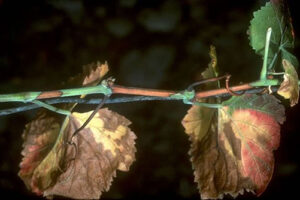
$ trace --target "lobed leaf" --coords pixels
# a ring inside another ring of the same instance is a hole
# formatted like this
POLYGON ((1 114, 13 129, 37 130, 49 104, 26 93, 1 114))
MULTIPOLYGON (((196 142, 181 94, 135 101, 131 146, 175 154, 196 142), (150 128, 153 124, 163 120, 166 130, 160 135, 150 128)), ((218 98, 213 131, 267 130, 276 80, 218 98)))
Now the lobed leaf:
MULTIPOLYGON (((116 174, 116 170, 127 171, 132 163, 135 159, 135 145, 134 141, 136 137, 127 126, 131 123, 124 117, 106 109, 101 109, 85 128, 76 135, 76 137, 72 137, 73 133, 87 120, 92 112, 82 113, 74 113, 62 120, 58 117, 48 112, 43 112, 39 114, 35 120, 27 124, 23 134, 24 140, 23 149, 22 153, 23 157, 20 167, 19 175, 29 189, 39 195, 50 197, 58 195, 76 199, 98 199, 103 191, 107 191, 111 185, 112 179, 116 174)), ((73 79, 73 83, 81 79, 83 86, 97 85, 108 70, 107 64, 102 65, 99 63, 91 65, 84 67, 84 75, 73 79)), ((76 104, 68 104, 63 107, 73 109, 76 104)))
POLYGON ((284 107, 278 103, 277 99, 270 95, 244 95, 240 97, 233 97, 229 100, 223 103, 223 107, 217 110, 201 107, 192 107, 184 118, 182 122, 186 132, 190 137, 192 143, 190 152, 192 164, 194 169, 195 179, 197 183, 202 199, 221 199, 225 194, 229 194, 234 197, 246 191, 251 191, 259 195, 265 190, 272 176, 274 165, 273 151, 279 146, 280 133, 280 128, 279 123, 283 123, 284 119, 284 107))
MULTIPOLYGON (((85 128, 73 139, 76 147, 69 145, 66 148, 66 153, 62 167, 64 170, 58 177, 54 185, 48 188, 44 192, 44 196, 50 196, 57 195, 75 199, 99 199, 103 191, 108 191, 110 187, 113 177, 116 176, 116 170, 128 171, 130 166, 135 159, 135 154, 136 150, 134 141, 136 137, 132 131, 127 126, 131 123, 124 117, 106 109, 101 109, 85 128)), ((85 121, 88 118, 92 111, 85 113, 72 113, 69 124, 68 131, 64 134, 68 135, 68 140, 70 140, 72 135, 85 121)))
POLYGON ((294 34, 292 24, 290 20, 289 13, 287 9, 282 0, 277 0, 269 2, 259 10, 254 13, 254 18, 250 21, 249 34, 250 44, 257 54, 263 56, 265 47, 267 29, 271 26, 272 30, 271 41, 268 58, 268 68, 269 70, 274 67, 273 60, 279 56, 276 54, 280 53, 281 57, 290 61, 294 66, 298 66, 298 62, 295 56, 288 51, 294 47, 294 34))
POLYGON ((116 170, 127 171, 132 163, 136 159, 134 155, 136 150, 134 145, 135 135, 127 126, 131 123, 124 117, 106 109, 101 109, 85 128, 73 139, 75 145, 67 144, 70 141, 74 131, 82 125, 92 112, 82 113, 72 113, 63 129, 59 134, 60 127, 54 118, 50 118, 45 115, 40 116, 35 120, 27 125, 24 133, 25 137, 24 149, 22 153, 24 157, 20 167, 19 175, 23 180, 29 189, 40 195, 49 196, 58 195, 76 199, 98 199, 103 191, 107 191, 111 184, 112 178, 116 175, 116 170))

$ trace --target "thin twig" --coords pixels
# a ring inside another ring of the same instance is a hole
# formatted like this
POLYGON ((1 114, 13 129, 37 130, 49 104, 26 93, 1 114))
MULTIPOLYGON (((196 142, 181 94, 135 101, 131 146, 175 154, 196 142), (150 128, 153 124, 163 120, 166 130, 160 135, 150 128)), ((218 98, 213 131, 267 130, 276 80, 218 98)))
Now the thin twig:
MULTIPOLYGON (((129 96, 131 97, 119 97, 111 99, 109 99, 104 103, 106 104, 127 103, 133 102, 152 101, 178 101, 178 99, 176 99, 168 97, 160 97, 138 96, 133 96, 135 97, 129 96)), ((98 104, 103 100, 98 98, 86 99, 82 99, 78 97, 66 97, 64 98, 56 98, 45 100, 44 102, 48 104, 69 103, 90 104, 98 104)), ((27 103, 29 104, 22 105, 17 107, 5 109, 0 110, 0 116, 3 116, 12 114, 20 112, 27 111, 39 108, 40 106, 33 104, 27 103)), ((245 93, 259 93, 264 89, 262 88, 257 88, 255 89, 250 89, 245 91, 245 93)), ((225 93, 217 95, 211 97, 227 97, 231 95, 227 93, 226 93, 225 93)), ((276 92, 278 88, 276 87, 272 87, 272 92, 276 92)))
POLYGON ((231 75, 227 75, 226 78, 226 88, 229 94, 233 96, 239 96, 243 95, 245 91, 243 91, 239 93, 237 93, 231 90, 229 84, 230 79, 231 75))
POLYGON ((200 85, 203 84, 211 82, 214 82, 225 78, 229 75, 223 75, 225 76, 211 78, 205 79, 194 83, 188 86, 187 89, 188 91, 192 91, 194 88, 195 87, 200 85))

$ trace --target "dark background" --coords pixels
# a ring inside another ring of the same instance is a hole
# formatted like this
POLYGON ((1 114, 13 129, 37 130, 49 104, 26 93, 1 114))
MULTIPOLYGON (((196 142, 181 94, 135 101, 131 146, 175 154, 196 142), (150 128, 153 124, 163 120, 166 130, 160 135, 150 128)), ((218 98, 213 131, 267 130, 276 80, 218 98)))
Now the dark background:
MULTIPOLYGON (((80 73, 83 65, 96 61, 108 61, 111 75, 115 77, 118 84, 130 86, 178 90, 184 89, 198 78, 200 73, 206 68, 209 61, 208 51, 211 44, 215 45, 218 53, 218 65, 222 74, 226 72, 233 74, 232 83, 246 82, 257 80, 262 63, 261 58, 252 51, 246 33, 253 11, 257 10, 265 1, 242 0, 238 1, 198 0, 184 0, 180 1, 162 0, 125 0, 111 1, 107 0, 91 1, 84 0, 36 1, 0 0, 0 93, 57 89, 70 77, 80 73)), ((161 197, 199 199, 199 194, 193 179, 193 174, 187 153, 189 148, 188 139, 180 122, 189 107, 178 102, 141 102, 108 106, 109 108, 122 114, 132 121, 131 129, 137 134, 137 159, 128 173, 118 172, 109 192, 103 194, 102 199, 138 197, 148 199, 161 197)), ((21 135, 24 127, 34 116, 35 111, 29 111, 0 118, 0 195, 9 194, 9 198, 42 199, 34 196, 17 176, 18 166, 21 159, 22 141, 21 135)), ((276 163, 273 177, 266 191, 259 199, 268 199, 276 197, 289 197, 298 196, 299 180, 299 146, 300 112, 298 104, 293 109, 287 108, 287 122, 282 126, 281 146, 275 153, 276 163)), ((296 36, 300 35, 300 19, 297 15, 296 0, 288 0, 293 20, 296 36)), ((295 54, 299 58, 299 42, 296 38, 295 54)), ((250 193, 239 199, 249 199, 254 198, 250 193)), ((0 104, 1 108, 15 105, 13 104, 0 104)))

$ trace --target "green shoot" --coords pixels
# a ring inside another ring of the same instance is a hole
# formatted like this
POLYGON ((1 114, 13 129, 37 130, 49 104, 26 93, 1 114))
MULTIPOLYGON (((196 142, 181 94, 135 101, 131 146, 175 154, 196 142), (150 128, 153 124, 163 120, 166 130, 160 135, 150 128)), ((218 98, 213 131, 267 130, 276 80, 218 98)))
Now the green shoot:
POLYGON ((263 66, 261 72, 260 79, 262 80, 266 80, 267 78, 267 67, 268 57, 269 49, 270 41, 272 30, 271 26, 270 28, 268 28, 266 35, 265 51, 264 53, 263 66))

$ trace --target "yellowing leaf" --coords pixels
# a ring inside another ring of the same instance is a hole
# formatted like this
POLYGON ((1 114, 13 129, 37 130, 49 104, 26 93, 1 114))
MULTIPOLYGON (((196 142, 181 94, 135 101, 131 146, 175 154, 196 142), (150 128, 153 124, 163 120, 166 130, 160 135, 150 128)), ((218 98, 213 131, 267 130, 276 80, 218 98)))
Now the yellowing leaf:
POLYGON ((270 95, 264 95, 260 96, 254 95, 244 95, 240 97, 233 97, 224 103, 222 108, 215 110, 207 108, 193 106, 184 118, 182 122, 186 132, 190 137, 192 143, 190 151, 192 165, 194 170, 195 180, 198 184, 198 186, 202 199, 221 199, 225 194, 229 194, 234 197, 244 192, 244 190, 255 192, 258 196, 265 190, 272 176, 274 165, 273 151, 279 146, 280 133, 280 128, 279 123, 283 123, 284 119, 284 110, 283 106, 279 104, 277 99, 270 95))
POLYGON ((285 71, 284 77, 284 81, 281 83, 280 88, 279 88, 277 93, 287 99, 290 99, 290 105, 293 106, 297 104, 298 103, 299 95, 298 76, 298 75, 293 65, 287 60, 283 59, 282 63, 285 71))
POLYGON ((45 116, 41 117, 27 125, 25 143, 25 147, 22 154, 24 155, 19 174, 29 189, 36 193, 49 197, 56 195, 77 199, 98 199, 103 191, 107 191, 111 184, 113 178, 116 174, 116 170, 128 171, 130 166, 135 159, 135 154, 136 150, 134 141, 136 137, 134 133, 127 127, 131 123, 124 117, 106 109, 101 109, 85 128, 72 138, 73 134, 86 120, 90 116, 91 112, 83 113, 73 113, 68 119, 62 132, 58 134, 59 130, 59 126, 54 119, 45 116), (72 139, 73 145, 66 143, 72 139))
MULTIPOLYGON (((201 140, 208 132, 213 115, 216 109, 206 108, 207 107, 192 106, 189 110, 187 115, 185 117, 182 122, 184 127, 185 127, 185 132, 191 136, 189 137, 193 137, 193 140, 201 140), (194 134, 195 130, 198 133, 194 134)), ((213 78, 213 77, 217 77, 218 74, 217 69, 217 58, 216 51, 215 47, 211 45, 209 54, 211 59, 210 63, 208 65, 207 69, 201 74, 204 79, 213 78)), ((218 87, 218 86, 217 82, 214 82, 206 84, 206 89, 214 89, 218 87)), ((211 103, 215 103, 215 99, 205 99, 200 101, 200 102, 211 103)))
MULTIPOLYGON (((182 121, 182 123, 185 128, 185 132, 191 137, 191 141, 201 141, 206 135, 209 131, 211 125, 211 121, 214 115, 215 109, 208 108, 206 107, 192 106, 188 111, 188 113, 182 121)), ((204 79, 212 78, 217 76, 218 72, 217 71, 217 60, 216 51, 215 47, 211 45, 210 47, 210 51, 209 53, 211 60, 206 70, 201 74, 204 79)), ((218 87, 218 86, 217 82, 214 82, 206 84, 206 89, 214 89, 218 87)), ((210 99, 205 99, 200 101, 200 102, 211 103, 216 103, 214 98, 210 99)), ((194 143, 192 143, 191 152, 195 148, 196 148, 194 143)), ((192 154, 192 152, 189 153, 192 154)))
MULTIPOLYGON (((210 63, 208 65, 207 69, 201 74, 204 79, 206 79, 216 77, 218 76, 217 63, 217 58, 216 51, 215 47, 211 45, 209 54, 211 59, 210 63)), ((218 82, 211 82, 206 84, 206 89, 216 89, 214 88, 218 87, 218 82)))
MULTIPOLYGON (((130 123, 126 118, 106 109, 101 109, 90 122, 73 140, 77 147, 77 153, 72 145, 67 146, 67 150, 65 162, 62 167, 64 171, 58 178, 55 184, 51 187, 44 191, 44 195, 47 196, 58 195, 78 199, 98 199, 103 191, 108 191, 113 178, 116 174, 117 169, 124 171, 127 171, 132 163, 135 159, 135 154, 136 150, 134 141, 136 137, 132 131, 127 127, 130 123), (75 160, 71 161, 73 157, 75 160)), ((67 133, 70 141, 71 134, 81 126, 89 116, 91 112, 85 113, 73 113, 71 117, 67 133)))
MULTIPOLYGON (((19 175, 29 189, 30 187, 32 191, 38 194, 42 194, 45 189, 54 184, 56 178, 61 172, 61 163, 65 153, 66 148, 63 146, 65 142, 64 134, 69 118, 66 118, 63 122, 47 112, 42 112, 31 123, 27 124, 23 134, 24 140, 22 155, 25 156, 20 164, 20 170, 19 175), (61 124, 64 123, 61 128, 61 124)), ((88 86, 97 85, 105 74, 108 72, 108 68, 107 63, 103 64, 98 63, 96 64, 93 63, 83 67, 83 74, 70 81, 73 82, 80 82, 84 86, 88 86)), ((62 106, 65 109, 71 109, 77 104, 67 104, 62 106)))
POLYGON ((22 161, 20 164, 20 168, 19 175, 29 189, 30 187, 32 191, 38 194, 42 194, 42 191, 50 185, 53 181, 52 176, 59 171, 59 162, 65 150, 58 147, 61 145, 62 140, 58 141, 60 128, 59 120, 52 116, 49 116, 44 112, 38 114, 37 118, 27 125, 23 133, 24 142, 23 147, 22 155, 24 156, 22 161), (57 142, 57 145, 54 144, 57 142))
MULTIPOLYGON (((98 199, 103 191, 107 191, 111 184, 113 178, 116 174, 116 170, 127 171, 134 160, 136 150, 134 141, 136 137, 132 131, 127 126, 131 123, 124 117, 106 109, 101 109, 97 113, 84 129, 79 132, 76 136, 72 137, 75 131, 80 128, 89 117, 92 111, 85 113, 73 113, 63 120, 59 120, 57 116, 52 116, 48 113, 39 114, 37 118, 27 125, 24 131, 24 150, 22 151, 23 159, 20 165, 19 175, 29 189, 39 195, 50 197, 57 195, 77 199, 98 199)), ((88 65, 84 67, 84 75, 73 79, 70 83, 75 83, 79 81, 85 86, 93 86, 99 83, 108 70, 107 64, 102 64, 98 63, 88 65)), ((65 104, 64 109, 72 110, 76 104, 65 104)))

